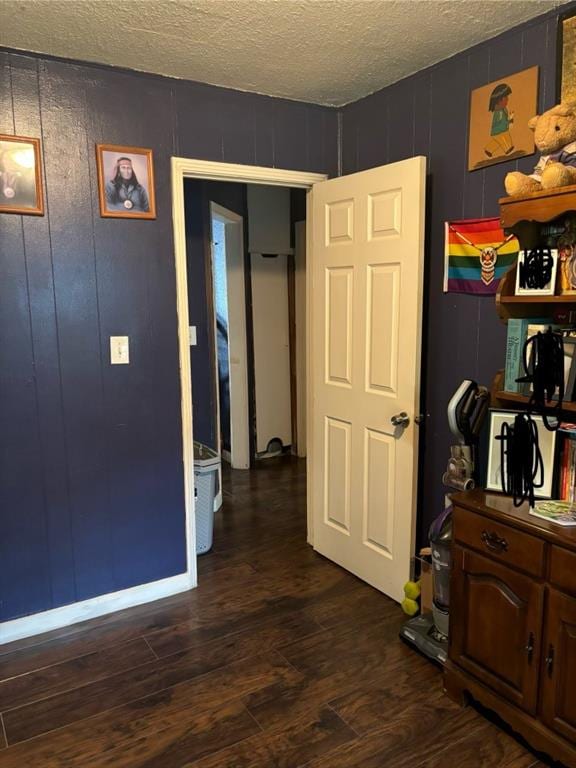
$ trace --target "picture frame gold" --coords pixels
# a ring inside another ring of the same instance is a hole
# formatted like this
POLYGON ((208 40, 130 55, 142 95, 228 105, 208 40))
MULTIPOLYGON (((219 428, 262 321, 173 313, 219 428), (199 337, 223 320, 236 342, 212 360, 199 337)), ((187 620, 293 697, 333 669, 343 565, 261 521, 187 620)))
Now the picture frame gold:
POLYGON ((557 101, 576 101, 576 9, 560 15, 558 22, 557 41, 557 101))
POLYGON ((100 214, 103 218, 124 218, 149 220, 156 219, 156 210, 153 153, 153 149, 110 144, 96 144, 96 152, 100 214))
POLYGON ((0 134, 0 213, 10 213, 24 215, 44 215, 44 197, 42 179, 42 159, 40 139, 21 136, 0 134))

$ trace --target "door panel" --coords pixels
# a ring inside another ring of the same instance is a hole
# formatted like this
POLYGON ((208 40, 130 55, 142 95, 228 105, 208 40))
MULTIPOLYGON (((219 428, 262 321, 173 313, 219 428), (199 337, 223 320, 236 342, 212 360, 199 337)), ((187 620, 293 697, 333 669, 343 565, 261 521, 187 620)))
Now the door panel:
POLYGON ((366 389, 375 394, 382 394, 397 397, 397 375, 399 331, 399 311, 401 264, 387 264, 368 267, 367 331, 366 372, 366 389))
POLYGON ((329 383, 352 386, 352 313, 353 291, 353 270, 348 267, 327 268, 326 273, 327 284, 326 289, 326 365, 327 379, 329 383))
POLYGON ((324 509, 326 514, 325 523, 334 527, 340 531, 349 534, 350 528, 350 481, 351 467, 350 442, 351 427, 349 423, 327 417, 325 435, 325 451, 326 461, 325 476, 326 480, 325 489, 324 509))
POLYGON ((458 547, 453 548, 453 574, 451 600, 451 613, 459 619, 451 624, 450 656, 457 664, 515 704, 532 713, 536 711, 538 674, 543 608, 543 587, 532 579, 489 559, 458 547))
POLYGON ((572 741, 576 741, 576 606, 573 598, 551 589, 549 593, 548 612, 545 643, 543 648, 542 689, 542 713, 544 722, 559 733, 572 741))
POLYGON ((398 601, 402 599, 404 583, 409 579, 415 527, 418 437, 413 418, 419 410, 423 273, 425 158, 414 159, 316 184, 312 191, 311 311, 311 463, 309 477, 315 549, 398 601), (407 426, 393 426, 391 417, 405 411, 410 419, 407 426))
POLYGON ((388 557, 393 557, 394 515, 394 497, 393 493, 395 474, 395 439, 387 434, 366 428, 365 433, 365 448, 364 465, 365 469, 363 523, 363 543, 388 557))

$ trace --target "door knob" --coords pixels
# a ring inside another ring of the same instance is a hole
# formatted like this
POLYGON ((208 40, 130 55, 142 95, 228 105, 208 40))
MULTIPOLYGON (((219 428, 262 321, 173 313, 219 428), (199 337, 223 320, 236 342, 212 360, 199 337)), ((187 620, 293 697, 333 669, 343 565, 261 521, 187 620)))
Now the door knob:
POLYGON ((409 425, 410 419, 406 412, 402 412, 392 416, 391 421, 392 425, 396 427, 399 426, 405 427, 409 425))

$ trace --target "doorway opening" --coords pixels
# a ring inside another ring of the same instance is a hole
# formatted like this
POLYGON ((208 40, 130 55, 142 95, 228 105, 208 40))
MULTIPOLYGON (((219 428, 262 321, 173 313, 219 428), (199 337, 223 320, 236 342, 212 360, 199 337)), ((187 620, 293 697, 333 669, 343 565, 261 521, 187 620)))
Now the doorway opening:
MULTIPOLYGON (((418 423, 414 417, 420 406, 420 392, 426 160, 417 157, 330 180, 317 176, 277 170, 173 159, 173 194, 182 397, 183 437, 190 572, 194 586, 196 579, 192 421, 192 388, 189 344, 191 337, 189 312, 196 306, 191 293, 199 291, 205 303, 206 274, 197 280, 185 273, 193 260, 187 263, 184 206, 184 181, 187 177, 312 189, 306 197, 313 253, 309 249, 306 312, 307 409, 312 427, 308 437, 307 531, 315 550, 395 599, 401 599, 414 549, 417 489, 418 423)), ((202 420, 210 413, 203 409, 194 415, 194 435, 198 438, 202 420)), ((210 365, 192 367, 214 379, 215 359, 210 365)), ((247 343, 255 343, 249 328, 251 313, 247 313, 247 343)), ((281 249, 253 248, 261 256, 281 249)), ((210 313, 210 334, 214 335, 215 321, 210 313)), ((247 295, 251 297, 251 281, 245 281, 247 295)), ((200 391, 194 381, 194 402, 200 391)), ((255 440, 251 440, 251 452, 256 455, 255 440)), ((252 265, 245 259, 246 273, 252 265)))
POLYGON ((220 460, 214 502, 214 514, 226 516, 226 498, 231 499, 231 486, 240 487, 237 473, 259 473, 260 483, 274 459, 290 464, 293 456, 306 457, 306 190, 288 187, 183 179, 186 244, 186 269, 189 289, 188 308, 194 441, 216 453, 220 460))

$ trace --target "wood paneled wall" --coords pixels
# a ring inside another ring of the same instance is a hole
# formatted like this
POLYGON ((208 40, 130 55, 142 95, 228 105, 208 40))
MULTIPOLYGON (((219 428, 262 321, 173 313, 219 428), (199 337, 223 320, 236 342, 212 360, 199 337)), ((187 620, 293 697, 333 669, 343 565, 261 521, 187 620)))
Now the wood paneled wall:
POLYGON ((497 318, 493 298, 443 294, 444 222, 449 219, 469 218, 498 215, 498 198, 504 194, 503 179, 508 170, 530 171, 536 161, 536 156, 497 165, 471 173, 467 171, 467 139, 470 89, 535 65, 539 66, 539 110, 546 109, 555 104, 557 15, 553 13, 539 18, 343 108, 342 127, 342 161, 344 174, 420 155, 428 158, 426 288, 424 319, 424 410, 428 415, 424 430, 421 494, 420 539, 425 540, 430 522, 442 510, 444 491, 441 480, 453 439, 448 428, 446 409, 449 399, 463 378, 471 378, 489 386, 497 368, 504 367, 505 327, 497 318))
POLYGON ((174 267, 169 158, 174 155, 336 174, 337 166, 337 114, 335 110, 120 70, 0 51, 0 132, 42 138, 47 209, 45 217, 0 216, 0 620, 11 619, 179 573, 185 570, 184 512, 174 267), (99 215, 94 145, 98 142, 150 147, 154 150, 158 220, 151 221, 101 219, 99 215), (109 335, 130 335, 130 366, 109 366, 109 335))

